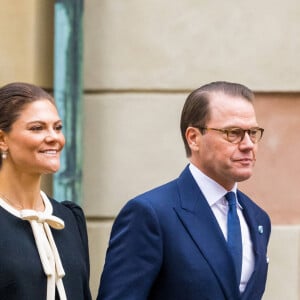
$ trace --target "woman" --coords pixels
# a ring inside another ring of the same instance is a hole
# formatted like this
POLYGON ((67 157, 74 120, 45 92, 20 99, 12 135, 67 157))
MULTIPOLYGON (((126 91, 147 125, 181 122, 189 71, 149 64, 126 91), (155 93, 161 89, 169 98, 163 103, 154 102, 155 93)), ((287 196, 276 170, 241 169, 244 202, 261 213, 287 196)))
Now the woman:
POLYGON ((65 143, 62 126, 53 98, 41 88, 30 84, 22 83, 12 83, 0 88, 0 237, 0 299, 19 300, 31 299, 44 300, 64 299, 75 300, 86 300, 91 299, 89 287, 89 267, 88 244, 85 219, 81 208, 69 201, 60 203, 48 197, 41 189, 41 175, 46 174, 51 174, 57 171, 60 165, 60 153, 65 143))

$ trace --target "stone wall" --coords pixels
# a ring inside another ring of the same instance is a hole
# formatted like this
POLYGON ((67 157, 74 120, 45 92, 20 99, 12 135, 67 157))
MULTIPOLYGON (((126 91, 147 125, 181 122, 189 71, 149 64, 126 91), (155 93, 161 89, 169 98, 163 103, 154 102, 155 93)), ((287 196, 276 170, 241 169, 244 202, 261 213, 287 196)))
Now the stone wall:
MULTIPOLYGON (((241 188, 270 213, 273 225, 269 251, 270 263, 268 284, 264 300, 297 300, 300 296, 300 253, 299 249, 300 221, 300 209, 298 195, 298 178, 300 173, 299 154, 300 104, 299 81, 300 75, 299 2, 295 0, 238 2, 230 0, 225 2, 189 0, 169 1, 153 0, 149 1, 127 0, 86 0, 85 5, 84 44, 84 81, 85 85, 84 104, 84 194, 83 205, 87 216, 91 259, 91 284, 93 295, 96 295, 112 223, 120 208, 132 197, 148 189, 177 177, 187 163, 179 131, 179 117, 184 100, 189 92, 202 84, 216 80, 224 80, 242 82, 257 93, 256 107, 259 124, 266 129, 259 151, 255 174, 249 181, 239 184, 241 188)), ((49 88, 53 88, 53 10, 54 0, 3 0, 0 12, 0 31, 2 39, 0 50, 0 85, 14 81, 27 81, 49 88)), ((45 189, 52 183, 48 180, 45 189)))

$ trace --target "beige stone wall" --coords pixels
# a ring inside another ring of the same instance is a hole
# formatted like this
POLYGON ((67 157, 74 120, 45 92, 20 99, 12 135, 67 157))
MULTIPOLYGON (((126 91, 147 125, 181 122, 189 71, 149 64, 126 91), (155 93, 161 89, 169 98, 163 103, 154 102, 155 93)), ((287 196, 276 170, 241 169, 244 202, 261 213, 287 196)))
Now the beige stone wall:
POLYGON ((106 89, 158 89, 179 90, 192 89, 204 83, 220 79, 242 82, 258 91, 299 91, 300 68, 296 65, 300 60, 299 0, 280 1, 267 0, 241 1, 229 0, 225 2, 218 1, 188 0, 168 1, 154 0, 147 1, 133 0, 86 0, 85 5, 85 87, 92 90, 106 89))
POLYGON ((179 116, 182 105, 188 92, 204 83, 219 79, 241 82, 258 92, 256 107, 259 121, 266 130, 261 146, 255 174, 251 180, 241 184, 241 188, 251 196, 270 213, 274 227, 269 249, 270 263, 269 279, 264 300, 296 300, 300 297, 299 276, 299 234, 300 212, 297 189, 300 164, 296 160, 300 146, 297 139, 299 126, 300 94, 289 94, 299 91, 299 70, 300 52, 298 14, 300 7, 298 1, 259 1, 239 3, 232 1, 221 2, 213 1, 162 1, 156 0, 145 2, 134 0, 124 1, 88 0, 85 10, 85 88, 87 92, 85 99, 85 127, 84 206, 89 222, 92 268, 91 290, 96 294, 112 222, 121 207, 133 196, 177 176, 187 162, 179 131, 179 116))
POLYGON ((290 226, 274 225, 269 247, 269 257, 270 261, 269 266, 268 278, 266 290, 263 300, 298 300, 300 297, 300 225, 290 226))
POLYGON ((187 162, 181 140, 178 121, 180 117, 180 111, 184 101, 185 94, 172 95, 168 94, 138 93, 119 94, 109 93, 100 95, 87 95, 84 102, 85 120, 84 126, 85 130, 84 151, 85 155, 84 170, 84 205, 86 213, 89 217, 113 218, 126 200, 143 191, 163 182, 170 180, 180 172, 187 162))
POLYGON ((263 94, 257 93, 256 102, 257 117, 261 126, 265 129, 264 136, 259 146, 258 158, 254 176, 249 180, 239 185, 248 194, 256 200, 256 202, 266 209, 272 217, 273 224, 300 224, 300 201, 299 190, 300 164, 298 160, 300 149, 299 131, 300 129, 300 93, 294 94, 263 94))
POLYGON ((47 88, 52 87, 53 77, 53 22, 54 0, 28 0, 24 1, 16 0, 1 0, 0 19, 0 34, 1 38, 0 57, 0 86, 13 81, 23 81, 37 84, 47 88))
MULTIPOLYGON (((179 131, 179 121, 180 111, 186 96, 191 90, 204 83, 215 80, 229 80, 244 83, 257 92, 257 114, 260 123, 266 130, 260 149, 254 177, 239 186, 269 212, 272 218, 273 228, 269 251, 270 261, 269 278, 264 300, 297 300, 300 296, 300 236, 300 208, 298 196, 298 179, 300 172, 298 158, 300 146, 298 136, 300 125, 299 63, 300 59, 299 20, 300 3, 296 0, 239 2, 230 0, 225 2, 184 0, 175 1, 101 0, 85 0, 84 47, 84 79, 85 85, 84 108, 84 207, 87 217, 90 242, 92 293, 96 295, 112 223, 119 210, 131 197, 148 189, 176 177, 187 163, 179 131)), ((2 0, 0 14, 0 30, 2 43, 0 49, 0 85, 13 81, 29 81, 51 89, 53 78, 53 10, 54 0, 2 0)), ((46 188, 50 188, 51 180, 45 180, 46 188)))

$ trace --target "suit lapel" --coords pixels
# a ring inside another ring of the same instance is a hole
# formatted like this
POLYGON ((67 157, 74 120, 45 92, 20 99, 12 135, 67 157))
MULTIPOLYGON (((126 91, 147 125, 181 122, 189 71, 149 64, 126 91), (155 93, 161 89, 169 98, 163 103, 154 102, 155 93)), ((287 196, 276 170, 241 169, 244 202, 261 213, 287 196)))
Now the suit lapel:
POLYGON ((233 263, 222 232, 207 202, 196 183, 187 167, 178 179, 178 185, 180 198, 180 202, 179 206, 174 208, 182 223, 202 254, 206 259, 219 281, 225 294, 227 299, 238 299, 238 286, 235 277, 233 263))
POLYGON ((255 211, 249 206, 243 195, 239 190, 238 193, 238 199, 243 208, 243 214, 248 225, 252 242, 253 246, 253 249, 255 256, 262 254, 260 252, 259 243, 258 241, 259 233, 258 229, 259 223, 257 219, 255 211))
POLYGON ((255 260, 254 270, 248 282, 245 290, 242 296, 242 299, 252 299, 250 294, 256 284, 257 278, 256 274, 259 274, 260 270, 259 267, 265 264, 266 254, 261 252, 261 248, 259 242, 259 236, 260 234, 258 228, 260 224, 254 209, 249 204, 246 200, 242 193, 238 191, 238 197, 239 201, 243 208, 243 213, 246 221, 249 228, 251 240, 252 242, 255 260))

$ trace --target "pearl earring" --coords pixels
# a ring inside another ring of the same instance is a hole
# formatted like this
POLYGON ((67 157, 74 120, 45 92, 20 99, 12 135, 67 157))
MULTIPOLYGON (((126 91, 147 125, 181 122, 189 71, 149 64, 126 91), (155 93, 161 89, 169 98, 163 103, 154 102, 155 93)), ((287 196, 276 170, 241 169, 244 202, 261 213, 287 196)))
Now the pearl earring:
POLYGON ((4 161, 7 157, 7 151, 2 151, 1 156, 4 161))

